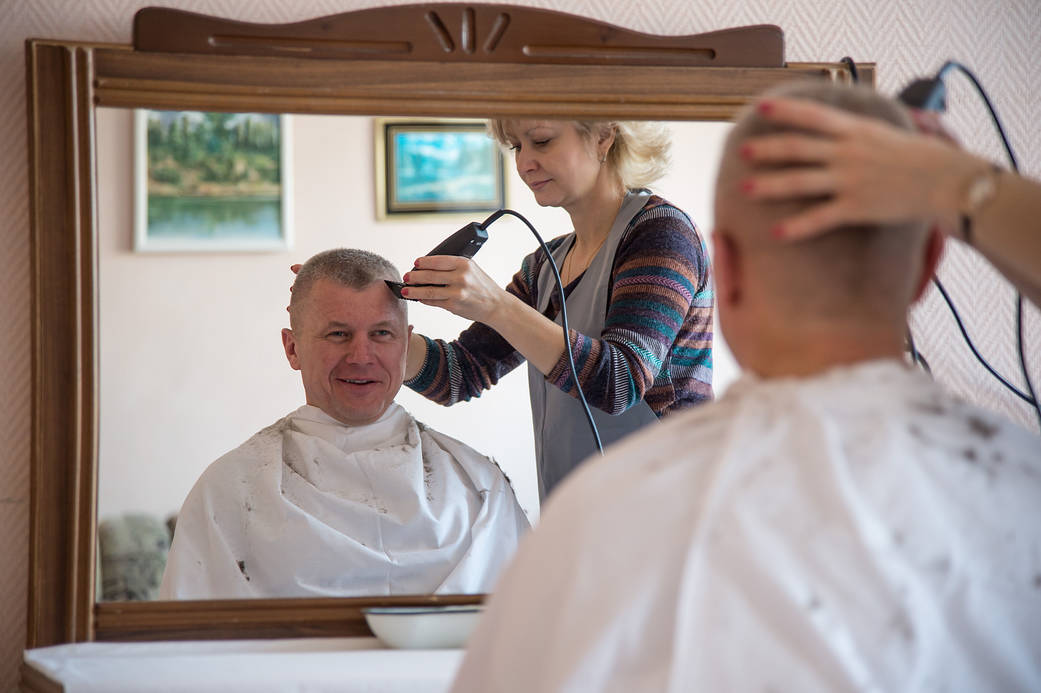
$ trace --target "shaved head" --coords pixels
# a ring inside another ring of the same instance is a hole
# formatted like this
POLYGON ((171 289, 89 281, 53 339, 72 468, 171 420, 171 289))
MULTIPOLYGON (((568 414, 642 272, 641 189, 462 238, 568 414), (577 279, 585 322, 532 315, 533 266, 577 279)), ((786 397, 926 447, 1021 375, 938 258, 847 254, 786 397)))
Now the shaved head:
MULTIPOLYGON (((740 190, 741 182, 754 172, 762 173, 762 168, 754 169, 738 155, 742 143, 750 137, 791 132, 814 135, 763 119, 754 108, 747 109, 739 117, 726 142, 716 186, 716 231, 737 248, 743 261, 742 280, 756 285, 777 311, 790 311, 792 319, 833 320, 841 321, 881 318, 902 323, 913 299, 929 226, 921 222, 845 227, 798 242, 774 239, 770 231, 777 223, 821 201, 821 197, 782 202, 749 200, 740 190)), ((912 121, 902 106, 868 88, 841 86, 826 82, 808 81, 789 84, 766 93, 767 97, 787 97, 814 101, 859 115, 875 118, 903 129, 912 130, 912 121)))

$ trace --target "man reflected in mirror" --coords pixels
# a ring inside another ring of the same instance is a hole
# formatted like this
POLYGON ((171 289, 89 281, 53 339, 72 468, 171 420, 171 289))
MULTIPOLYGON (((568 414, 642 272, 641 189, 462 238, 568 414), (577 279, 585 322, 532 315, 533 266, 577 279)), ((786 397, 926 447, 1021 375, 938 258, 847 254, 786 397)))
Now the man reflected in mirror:
POLYGON ((290 367, 300 371, 307 403, 257 434, 207 468, 189 494, 180 512, 160 592, 161 599, 212 599, 262 597, 347 596, 488 592, 528 525, 508 480, 493 461, 458 441, 424 426, 394 401, 403 379, 410 333, 406 301, 394 297, 384 280, 401 281, 398 271, 382 257, 362 250, 340 249, 319 253, 304 264, 294 282, 289 310, 291 326, 281 332, 290 367))

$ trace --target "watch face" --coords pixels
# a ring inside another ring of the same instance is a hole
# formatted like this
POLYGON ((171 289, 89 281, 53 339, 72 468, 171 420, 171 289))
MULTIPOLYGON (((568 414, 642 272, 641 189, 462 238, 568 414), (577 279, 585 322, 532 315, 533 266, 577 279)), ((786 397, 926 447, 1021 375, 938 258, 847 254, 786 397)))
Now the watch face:
POLYGON ((977 211, 995 195, 997 186, 997 180, 1000 170, 992 167, 974 177, 967 192, 966 207, 966 211, 970 216, 977 211))

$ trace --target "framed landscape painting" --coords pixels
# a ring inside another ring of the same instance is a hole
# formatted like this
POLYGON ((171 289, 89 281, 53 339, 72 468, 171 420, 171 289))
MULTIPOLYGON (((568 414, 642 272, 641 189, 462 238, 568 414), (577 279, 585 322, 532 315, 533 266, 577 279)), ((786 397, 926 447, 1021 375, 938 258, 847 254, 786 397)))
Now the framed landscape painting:
POLYGON ((377 215, 379 219, 398 218, 414 215, 465 213, 492 211, 506 206, 503 153, 488 132, 484 121, 421 119, 376 119, 374 125, 375 132, 377 215))
POLYGON ((135 113, 135 211, 134 250, 139 251, 264 251, 287 250, 291 247, 291 210, 290 141, 287 116, 251 113, 228 113, 137 109, 135 113))

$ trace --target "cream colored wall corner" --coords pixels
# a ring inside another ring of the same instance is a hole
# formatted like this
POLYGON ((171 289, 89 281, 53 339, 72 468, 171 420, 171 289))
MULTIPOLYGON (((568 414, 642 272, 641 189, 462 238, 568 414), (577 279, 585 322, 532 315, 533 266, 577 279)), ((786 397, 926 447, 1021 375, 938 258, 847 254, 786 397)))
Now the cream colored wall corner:
MULTIPOLYGON (((848 0, 796 0, 735 3, 730 0, 660 0, 654 3, 601 0, 513 0, 517 4, 544 7, 588 16, 649 33, 685 34, 753 23, 775 23, 785 28, 788 60, 836 60, 845 55, 879 64, 879 88, 893 94, 912 77, 933 71, 947 58, 958 58, 976 70, 1001 112, 1025 173, 1041 176, 1041 131, 1034 124, 1041 107, 1041 90, 1027 80, 1041 61, 1036 50, 1041 34, 1041 17, 1035 0, 879 0, 873 4, 848 0)), ((148 3, 131 0, 0 0, 0 81, 9 97, 0 102, 0 146, 5 162, 0 171, 0 243, 5 261, 0 278, 0 339, 4 375, 0 382, 0 563, 0 690, 13 689, 25 635, 26 567, 28 532, 30 368, 28 191, 24 85, 24 39, 38 37, 128 42, 133 11, 148 4, 174 5, 189 10, 254 21, 287 22, 387 3, 320 0, 299 0, 293 3, 258 3, 253 0, 204 0, 148 3)), ((1013 314, 1009 289, 974 255, 954 248, 941 271, 982 350, 1000 370, 1019 380, 1012 344, 1013 314)), ((939 380, 961 394, 1031 425, 1028 410, 1002 393, 969 357, 938 297, 930 296, 915 314, 913 324, 921 349, 928 355, 939 380)), ((1001 159, 996 138, 965 83, 955 77, 950 100, 952 126, 968 147, 1001 159)), ((1035 308, 1030 310, 1028 344, 1041 344, 1041 321, 1035 308)))

